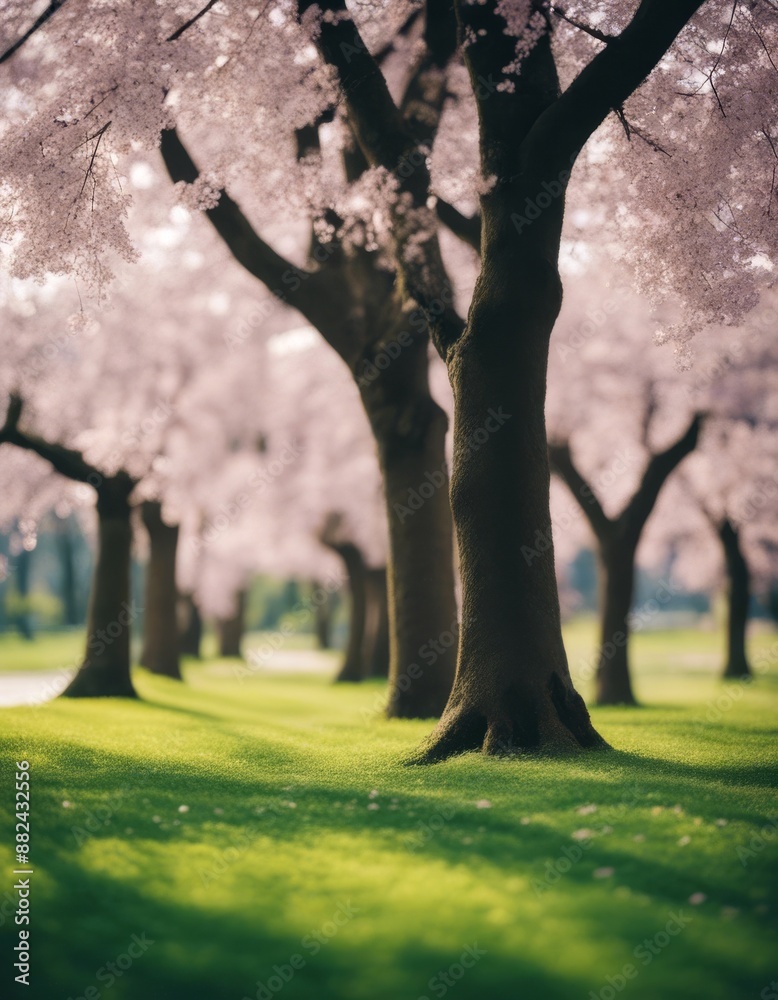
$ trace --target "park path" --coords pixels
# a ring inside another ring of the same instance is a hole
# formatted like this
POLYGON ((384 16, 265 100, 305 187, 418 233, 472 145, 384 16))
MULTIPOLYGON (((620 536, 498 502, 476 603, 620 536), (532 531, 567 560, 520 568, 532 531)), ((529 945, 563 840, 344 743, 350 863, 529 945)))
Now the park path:
MULTIPOLYGON (((54 671, 34 671, 0 672, 0 707, 7 707, 40 704, 53 698, 63 690, 75 671, 61 669, 54 671)), ((246 661, 258 673, 313 673, 330 674, 337 669, 338 661, 336 656, 313 650, 287 650, 281 649, 272 651, 255 661, 251 657, 246 661)), ((233 674, 235 661, 209 664, 210 673, 218 674, 233 674)), ((246 653, 250 657, 251 644, 246 653)))
POLYGON ((66 686, 74 671, 64 670, 55 671, 0 672, 0 707, 39 704, 53 698, 66 686))

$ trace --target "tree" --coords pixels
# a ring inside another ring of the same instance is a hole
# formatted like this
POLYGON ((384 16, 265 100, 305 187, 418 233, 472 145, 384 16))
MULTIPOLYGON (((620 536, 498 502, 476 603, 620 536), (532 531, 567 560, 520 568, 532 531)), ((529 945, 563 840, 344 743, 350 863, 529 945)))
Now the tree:
MULTIPOLYGON (((214 322, 208 291, 191 287, 202 275, 194 266, 183 278, 178 260, 172 274, 170 248, 184 237, 185 225, 181 218, 171 226, 164 204, 155 214, 146 208, 142 263, 122 274, 110 311, 101 312, 99 323, 80 312, 68 317, 77 298, 61 284, 39 291, 26 282, 4 289, 3 349, 11 364, 2 379, 2 389, 11 395, 6 441, 43 455, 59 473, 81 484, 87 495, 97 492, 100 526, 95 580, 90 601, 98 620, 89 625, 105 632, 105 615, 112 631, 121 625, 125 634, 136 615, 129 603, 130 494, 142 504, 151 541, 147 583, 145 662, 150 670, 179 678, 176 625, 175 529, 166 524, 160 499, 171 488, 165 471, 182 452, 190 458, 190 477, 210 473, 190 457, 199 443, 199 414, 192 414, 202 400, 190 376, 194 358, 201 358, 222 393, 232 387, 231 406, 241 395, 222 349, 209 353, 209 343, 199 333, 214 322), (174 296, 180 296, 182 318, 190 309, 187 336, 157 312, 174 296), (41 432, 34 435, 19 429, 17 394, 21 393, 41 432), (123 522, 122 530, 103 522, 123 522), (130 323, 134 338, 123 335, 130 323), (169 249, 160 253, 159 241, 169 249), (117 544, 107 544, 109 534, 117 544)), ((129 640, 104 642, 89 631, 90 648, 106 645, 105 655, 117 655, 117 673, 128 675, 129 640)), ((221 295, 233 294, 236 307, 245 307, 235 283, 226 279, 221 295)), ((78 682, 77 693, 100 694, 99 675, 94 684, 78 682)), ((226 405, 216 392, 208 401, 212 410, 226 405)), ((128 685, 117 681, 119 693, 128 685)), ((249 393, 243 374, 243 393, 249 393)))
POLYGON ((179 624, 179 650, 180 654, 194 657, 199 659, 201 657, 202 621, 198 606, 192 594, 181 594, 177 609, 177 620, 179 624))
POLYGON ((629 620, 633 597, 636 553, 643 529, 653 510, 661 488, 677 466, 696 447, 700 426, 700 417, 696 415, 682 436, 662 451, 652 455, 642 476, 637 490, 617 517, 608 517, 594 491, 574 462, 569 445, 565 442, 551 442, 549 450, 552 469, 562 478, 581 507, 597 539, 601 578, 600 608, 601 612, 600 645, 596 678, 596 698, 598 704, 635 704, 628 662, 629 620))
MULTIPOLYGON (((348 215, 392 260, 400 311, 419 312, 447 366, 456 401, 451 497, 463 579, 463 621, 457 675, 448 707, 426 753, 427 760, 469 749, 579 749, 603 745, 570 681, 560 630, 552 547, 530 571, 520 556, 525 539, 549 535, 549 474, 543 412, 549 339, 562 300, 558 264, 564 204, 571 169, 594 132, 613 150, 614 128, 622 130, 616 170, 602 171, 596 148, 588 158, 606 217, 623 225, 627 256, 654 239, 640 278, 665 293, 680 289, 681 336, 700 326, 700 314, 734 322, 756 303, 760 283, 767 283, 776 236, 765 207, 773 207, 775 143, 763 111, 775 89, 774 28, 771 6, 735 4, 728 22, 717 5, 706 5, 678 40, 700 1, 649 0, 599 7, 593 14, 580 3, 561 11, 541 3, 456 5, 480 126, 481 269, 466 325, 460 321, 440 253, 428 153, 440 130, 446 64, 455 54, 454 23, 447 3, 426 5, 422 54, 414 64, 410 102, 392 99, 392 69, 382 67, 382 48, 400 36, 394 9, 376 4, 355 8, 356 24, 343 1, 301 5, 299 21, 274 7, 263 24, 274 41, 272 60, 245 54, 246 28, 264 14, 254 11, 220 19, 192 18, 182 26, 165 10, 158 24, 129 8, 109 29, 88 3, 69 15, 67 4, 41 31, 65 47, 86 33, 98 50, 115 51, 117 29, 122 37, 121 59, 106 60, 86 88, 93 105, 70 102, 58 134, 49 108, 39 111, 25 134, 8 143, 0 164, 11 204, 25 208, 12 217, 16 233, 36 233, 36 217, 65 219, 86 176, 103 229, 88 224, 88 205, 77 214, 89 263, 100 259, 98 243, 130 252, 119 221, 123 198, 108 183, 108 150, 129 151, 131 141, 149 143, 174 120, 188 130, 217 108, 239 125, 232 142, 241 144, 232 173, 266 174, 288 193, 277 166, 282 136, 310 124, 340 102, 368 169, 359 192, 362 208, 348 215), (651 199, 629 184, 654 177, 651 199), (82 136, 89 161, 67 151, 82 136), (48 211, 30 212, 42 200, 48 211), (655 69, 645 89, 632 96, 655 69)), ((271 287, 299 291, 296 306, 319 328, 334 320, 343 331, 341 302, 352 302, 332 271, 293 268, 257 236, 234 201, 216 202, 220 178, 197 173, 181 155, 182 171, 207 209, 219 210, 239 259, 271 272, 271 287)), ((422 432, 439 424, 412 360, 421 357, 420 338, 411 338, 416 349, 403 352, 379 381, 384 413, 394 431, 412 428, 413 458, 390 433, 381 448, 390 506, 404 496, 423 465, 441 453, 422 432)), ((398 534, 409 542, 400 553, 392 541, 391 588, 395 638, 402 634, 397 604, 412 593, 446 593, 401 572, 402 557, 423 545, 427 567, 447 566, 418 527, 439 504, 431 498, 398 534)), ((39 268, 44 240, 23 239, 19 267, 39 268)), ((325 155, 316 199, 331 209, 325 155)), ((60 235, 47 251, 53 261, 72 248, 60 235)), ((320 212, 320 241, 341 226, 320 212)), ((419 47, 408 45, 400 62, 406 64, 419 47)), ((222 148, 219 164, 227 166, 231 150, 222 148)), ((209 141, 224 148, 226 131, 209 141)), ((330 239, 335 261, 341 240, 330 239)), ((9 64, 31 49, 28 41, 9 64)))
POLYGON ((225 657, 242 658, 242 642, 245 630, 245 616, 246 590, 239 590, 235 596, 231 613, 217 620, 217 632, 219 647, 219 655, 225 657))
POLYGON ((326 519, 320 534, 322 544, 333 551, 343 562, 348 580, 350 600, 348 638, 344 661, 336 680, 353 682, 376 676, 387 677, 389 670, 389 634, 386 568, 373 568, 367 565, 364 555, 357 544, 343 534, 343 516, 331 513, 326 519))
POLYGON ((63 693, 67 697, 136 697, 130 675, 130 626, 134 616, 130 598, 130 554, 132 535, 130 523, 130 496, 137 482, 122 469, 108 477, 86 461, 80 452, 45 440, 20 428, 22 399, 12 396, 0 435, 0 444, 7 443, 35 453, 49 462, 54 470, 71 480, 92 486, 97 494, 98 541, 87 623, 87 641, 84 659, 75 676, 63 693))
POLYGON ((564 195, 571 168, 584 144, 613 109, 619 109, 663 57, 699 3, 665 3, 646 0, 618 35, 594 31, 604 45, 561 95, 547 12, 530 7, 510 34, 518 34, 525 51, 516 74, 516 49, 500 18, 499 5, 456 6, 467 43, 465 53, 478 103, 483 175, 493 180, 491 189, 481 197, 482 240, 480 273, 465 331, 452 340, 439 335, 436 341, 449 369, 457 405, 451 498, 459 542, 463 580, 463 622, 457 678, 451 700, 424 757, 429 760, 478 745, 495 753, 506 747, 541 749, 603 746, 571 682, 561 638, 551 543, 531 570, 520 557, 527 535, 550 538, 548 475, 543 414, 549 339, 562 302, 558 266, 564 195), (471 445, 484 413, 495 407, 511 417, 477 452, 471 445), (500 78, 496 92, 477 92, 479 80, 500 78))
POLYGON ((144 633, 143 647, 140 663, 152 672, 181 680, 179 657, 180 651, 180 640, 177 613, 178 594, 176 583, 176 556, 179 530, 177 525, 166 525, 162 515, 162 506, 159 501, 147 500, 140 505, 141 517, 149 537, 150 551, 146 577, 144 633))
POLYGON ((78 582, 76 578, 76 540, 77 536, 72 514, 69 512, 63 516, 56 516, 55 525, 55 536, 60 562, 62 575, 61 588, 63 603, 63 623, 69 627, 75 627, 83 621, 79 604, 79 593, 78 582))
POLYGON ((728 679, 747 677, 752 674, 748 661, 745 642, 750 600, 750 576, 747 563, 742 551, 738 529, 727 517, 717 527, 717 532, 722 544, 726 562, 728 583, 727 648, 723 677, 728 679))
MULTIPOLYGON (((171 113, 160 102, 181 67, 197 65, 199 72, 218 53, 196 17, 183 28, 165 12, 158 27, 162 48, 157 47, 154 29, 128 9, 113 27, 134 37, 125 53, 125 67, 110 56, 112 83, 98 71, 90 107, 58 118, 65 129, 82 133, 86 147, 95 154, 86 171, 88 184, 100 191, 105 180, 103 152, 117 141, 123 153, 140 140, 132 108, 139 98, 146 104, 147 124, 158 122, 155 139, 162 127, 162 152, 174 181, 189 183, 195 196, 238 261, 281 300, 299 311, 319 330, 347 364, 360 390, 376 439, 384 475, 390 532, 389 595, 392 622, 391 713, 403 716, 438 715, 445 703, 454 673, 453 649, 401 690, 395 685, 423 644, 449 626, 455 614, 451 526, 445 486, 411 519, 401 523, 391 514, 395 504, 403 503, 431 471, 447 480, 444 452, 446 420, 426 386, 428 328, 423 309, 408 310, 402 297, 392 293, 393 275, 368 241, 336 238, 313 246, 314 269, 295 266, 269 246, 253 228, 237 203, 215 183, 212 170, 201 175, 171 124, 171 113), (143 74, 125 72, 134 58, 145 66, 143 74), (381 370, 384 358, 394 358, 391 370, 381 370), (149 95, 158 85, 156 110, 149 95), (139 93, 139 74, 146 82, 139 93)), ((66 9, 47 21, 43 34, 66 47, 87 29, 97 47, 122 48, 98 21, 90 21, 88 7, 74 13, 66 9)), ((115 191, 92 198, 92 219, 85 218, 79 195, 73 212, 50 187, 48 194, 59 202, 55 214, 64 208, 75 234, 95 249, 95 212, 117 224, 125 202, 115 191)), ((438 86, 428 101, 415 78, 408 86, 408 119, 439 116, 446 88, 438 86)), ((298 120, 297 145, 300 152, 316 150, 318 115, 309 120, 300 110, 311 102, 294 95, 290 115, 298 120)), ((307 45, 304 33, 287 22, 270 26, 289 59, 283 61, 294 74, 298 61, 293 56, 307 45)), ((367 164, 359 153, 345 157, 344 170, 357 198, 367 164)), ((117 252, 130 259, 133 246, 119 223, 109 239, 117 252)), ((48 247, 51 257, 70 260, 73 235, 48 247)), ((230 45, 244 46, 242 16, 228 23, 230 45)), ((11 68, 33 55, 38 35, 8 61, 11 68)), ((218 87, 203 95, 207 104, 225 97, 218 87)), ((445 61, 455 42, 452 30, 439 57, 445 61)), ((185 127, 192 121, 189 104, 179 116, 185 127)), ((81 260, 88 271, 96 256, 90 251, 81 260)), ((315 93, 325 77, 320 71, 311 82, 315 93)), ((21 264, 22 268, 35 267, 33 252, 21 264)), ((331 225, 333 212, 316 221, 331 225)), ((72 160, 71 180, 80 169, 72 160)), ((43 144, 59 139, 49 133, 43 144)), ((451 311, 441 298, 439 307, 451 311)))

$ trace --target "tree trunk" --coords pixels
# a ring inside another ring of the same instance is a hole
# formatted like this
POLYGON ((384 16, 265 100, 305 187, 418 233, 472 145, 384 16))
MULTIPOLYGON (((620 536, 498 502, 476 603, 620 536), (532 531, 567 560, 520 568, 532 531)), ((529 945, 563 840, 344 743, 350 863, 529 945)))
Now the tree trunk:
POLYGON ((600 540, 600 641, 596 679, 596 702, 600 705, 636 705, 631 685, 628 657, 629 631, 629 616, 632 605, 635 569, 635 550, 614 531, 614 536, 606 541, 600 540))
POLYGON ((368 592, 364 657, 368 677, 389 677, 390 654, 387 585, 386 568, 369 569, 367 574, 368 592))
POLYGON ((137 614, 130 601, 130 565, 132 534, 131 530, 129 496, 135 484, 122 473, 109 479, 103 479, 97 489, 98 539, 87 621, 87 638, 85 658, 76 675, 62 694, 66 697, 136 697, 130 675, 130 627, 137 614))
POLYGON ((74 541, 72 517, 68 516, 57 524, 56 541, 61 567, 61 587, 63 606, 63 624, 69 627, 77 626, 80 620, 75 561, 74 541))
POLYGON ((313 580, 311 586, 312 594, 321 591, 325 598, 315 605, 315 632, 318 649, 323 650, 329 650, 331 646, 332 608, 332 595, 324 591, 318 580, 313 580))
POLYGON ((246 592, 241 590, 236 596, 236 606, 234 614, 228 618, 218 620, 217 629, 219 644, 219 656, 230 657, 242 658, 241 644, 245 628, 245 614, 246 592))
POLYGON ((27 640, 32 640, 33 634, 29 604, 30 584, 30 574, 32 558, 32 551, 23 546, 14 559, 14 568, 15 586, 20 602, 20 609, 16 618, 16 627, 21 637, 27 640))
POLYGON ((511 229, 510 208, 485 214, 485 249, 483 269, 473 298, 467 331, 447 352, 447 363, 455 399, 454 463, 450 496, 459 545, 463 595, 459 656, 453 692, 440 722, 416 760, 425 763, 478 747, 492 754, 520 751, 555 752, 607 746, 593 727, 582 698, 573 688, 563 644, 553 552, 549 498, 549 466, 544 414, 546 370, 550 335, 561 301, 561 289, 552 251, 534 256, 516 253, 515 232, 504 233, 503 247, 489 245, 500 236, 493 226, 511 229))
POLYGON ((752 672, 748 661, 746 649, 746 631, 750 600, 750 575, 747 563, 741 549, 738 531, 729 520, 725 519, 717 530, 724 549, 728 579, 727 636, 727 657, 723 677, 727 679, 749 677, 752 672))
POLYGON ((177 608, 179 643, 179 654, 201 659, 202 621, 199 609, 191 594, 184 594, 179 597, 177 608))
POLYGON ((425 718, 441 715, 450 693, 456 666, 457 613, 454 590, 453 537, 445 446, 448 417, 429 395, 427 341, 410 344, 375 381, 361 385, 363 401, 377 441, 389 527, 387 577, 390 648, 388 717, 425 718))
POLYGON ((353 543, 338 541, 331 539, 324 542, 340 556, 346 568, 349 584, 350 606, 348 637, 344 660, 340 670, 336 678, 336 682, 357 682, 363 680, 366 675, 366 666, 364 658, 364 643, 367 605, 367 572, 361 552, 353 543))
POLYGON ((177 615, 176 561, 179 526, 167 525, 162 518, 161 505, 158 501, 144 501, 141 506, 141 516, 150 539, 150 554, 146 574, 144 632, 141 664, 151 672, 178 680, 182 680, 179 658, 179 637, 177 615))

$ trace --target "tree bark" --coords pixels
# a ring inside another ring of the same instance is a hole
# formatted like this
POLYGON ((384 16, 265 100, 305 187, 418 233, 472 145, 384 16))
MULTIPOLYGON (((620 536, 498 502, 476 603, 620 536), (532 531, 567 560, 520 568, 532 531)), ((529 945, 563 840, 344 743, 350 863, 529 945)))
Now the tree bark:
POLYGON ((456 667, 456 640, 436 652, 430 647, 457 633, 457 612, 454 593, 453 538, 445 444, 448 418, 430 395, 427 378, 427 340, 411 344, 376 381, 361 384, 363 402, 378 446, 389 528, 387 575, 390 646, 388 717, 408 718, 436 717, 442 713, 450 693, 456 667))
POLYGON ((236 605, 234 613, 228 618, 220 619, 217 623, 217 631, 219 643, 219 656, 230 657, 242 658, 242 652, 241 646, 245 628, 245 614, 246 592, 241 590, 236 596, 236 605))
POLYGON ((385 678, 389 677, 390 655, 387 580, 386 568, 368 569, 367 579, 368 591, 364 657, 367 669, 367 676, 385 678))
POLYGON ((97 487, 98 539, 87 621, 87 640, 84 660, 77 673, 63 693, 63 697, 136 697, 130 674, 130 626, 137 615, 130 601, 130 566, 132 538, 129 497, 136 483, 122 472, 113 477, 102 479, 97 487))
POLYGON ((321 541, 342 559, 347 573, 350 599, 348 635, 343 663, 336 678, 336 682, 359 682, 367 676, 366 662, 364 657, 367 604, 367 571, 362 553, 356 545, 337 536, 341 519, 337 515, 331 515, 321 534, 321 541))
MULTIPOLYGON (((390 632, 390 666, 388 716, 415 718, 440 715, 450 691, 455 667, 455 644, 432 655, 428 648, 456 630, 451 514, 446 501, 448 481, 444 448, 447 419, 430 397, 428 379, 429 322, 421 307, 435 312, 436 321, 462 327, 453 310, 451 289, 441 289, 409 309, 414 293, 403 296, 393 290, 394 278, 377 264, 374 253, 345 254, 335 241, 314 254, 316 270, 304 271, 283 260, 261 239, 233 200, 223 191, 218 206, 205 212, 237 260, 288 305, 300 311, 347 363, 360 391, 374 433, 383 473, 390 541, 388 572, 390 632), (410 493, 430 485, 429 476, 440 483, 431 499, 402 519, 394 506, 407 506, 410 493)), ((162 133, 161 151, 172 180, 193 182, 199 171, 174 130, 162 133)), ((442 271, 434 237, 423 245, 433 246, 434 270, 442 271)), ((423 180, 425 159, 422 155, 411 176, 423 180)), ((401 283, 408 287, 417 284, 405 273, 401 283)), ((436 88, 442 106, 446 87, 436 88)), ((397 148, 401 154, 410 149, 404 141, 397 148)), ((356 661, 346 657, 350 674, 356 661)), ((350 43, 357 36, 349 25, 350 43)))
POLYGON ((61 585, 63 605, 63 624, 70 627, 78 626, 80 619, 75 563, 74 541, 72 517, 68 516, 57 523, 56 542, 60 561, 61 573, 61 585))
POLYGON ((331 646, 332 608, 332 595, 324 591, 318 580, 313 580, 311 586, 312 594, 320 591, 325 595, 325 599, 317 603, 315 607, 315 632, 317 645, 320 650, 329 650, 331 646))
POLYGON ((201 659, 202 621, 199 609, 191 594, 184 594, 179 597, 177 609, 179 636, 179 654, 201 659))
POLYGON ((630 543, 622 540, 614 530, 609 538, 599 542, 600 575, 600 640, 596 678, 596 703, 602 705, 635 705, 636 701, 632 689, 628 658, 629 638, 630 634, 629 617, 632 605, 635 573, 635 550, 630 543))
POLYGON ((180 680, 179 641, 177 614, 176 561, 179 526, 166 524, 163 519, 161 503, 157 501, 144 501, 141 506, 141 516, 150 540, 150 552, 146 575, 144 633, 141 664, 153 673, 180 680))
POLYGON ((740 545, 739 532, 729 519, 724 519, 717 530, 724 549, 728 581, 727 598, 727 658, 723 674, 724 679, 732 679, 750 677, 752 673, 746 652, 746 631, 750 600, 750 573, 740 545))
MULTIPOLYGON (((491 265, 483 270, 473 298, 467 331, 446 356, 456 404, 451 502, 459 543, 463 596, 459 657, 454 688, 443 718, 416 760, 430 761, 477 748, 495 754, 526 750, 546 752, 605 747, 571 681, 564 647, 554 566, 549 499, 549 470, 544 417, 545 384, 549 337, 562 299, 557 270, 540 254, 516 260, 515 240, 508 235, 503 248, 486 249, 491 265), (519 286, 513 277, 517 272, 525 275, 519 286)), ((494 221, 507 220, 511 210, 494 205, 494 221)))
POLYGON ((13 563, 15 588, 20 601, 20 609, 15 619, 16 628, 21 637, 28 641, 33 639, 33 634, 29 604, 30 586, 30 573, 32 558, 32 551, 23 546, 14 558, 13 563))

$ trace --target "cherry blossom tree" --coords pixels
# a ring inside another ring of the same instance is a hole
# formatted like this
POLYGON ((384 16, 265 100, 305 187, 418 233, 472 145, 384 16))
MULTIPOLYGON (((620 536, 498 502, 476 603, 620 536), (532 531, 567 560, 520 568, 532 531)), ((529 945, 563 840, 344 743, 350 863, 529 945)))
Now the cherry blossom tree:
MULTIPOLYGON (((175 527, 164 522, 159 499, 165 494, 170 453, 199 430, 188 395, 191 371, 205 366, 213 376, 219 363, 229 359, 220 336, 213 336, 220 321, 209 307, 210 290, 193 288, 192 282, 203 281, 202 259, 191 260, 183 270, 178 252, 171 270, 172 252, 185 238, 187 213, 174 213, 172 222, 162 204, 153 226, 145 219, 142 262, 119 275, 110 309, 100 311, 98 320, 78 311, 77 291, 61 282, 36 290, 27 283, 8 285, 2 341, 9 362, 0 389, 11 400, 0 440, 37 453, 89 495, 96 492, 99 528, 85 662, 69 690, 69 694, 129 694, 129 630, 136 616, 129 599, 129 577, 132 505, 140 504, 150 539, 143 662, 150 670, 180 679, 175 608, 175 527), (176 323, 159 316, 160 305, 180 296, 176 323), (182 344, 179 323, 187 319, 189 338, 182 344)), ((214 379, 222 392, 211 405, 224 406, 224 392, 237 367, 233 364, 214 379)), ((245 373, 241 375, 244 398, 251 396, 245 373)), ((238 268, 232 269, 242 283, 246 283, 238 268)), ((236 389, 230 403, 241 397, 236 389)))
MULTIPOLYGON (((675 370, 669 350, 655 347, 651 339, 652 316, 646 306, 615 282, 605 303, 592 301, 591 285, 586 272, 568 284, 570 293, 551 342, 547 414, 551 439, 549 447, 551 467, 568 488, 596 539, 600 578, 600 639, 596 677, 596 697, 598 704, 635 704, 628 657, 637 550, 645 527, 667 479, 696 446, 702 421, 687 390, 691 380, 675 370)), ((525 550, 529 564, 541 555, 539 545, 525 550)))
MULTIPOLYGON (((540 2, 426 3, 422 17, 403 5, 346 6, 342 0, 257 10, 207 4, 183 18, 177 9, 123 5, 110 15, 94 0, 68 0, 31 36, 16 4, 4 20, 10 50, 7 69, 28 116, 25 127, 6 131, 1 166, 18 274, 79 267, 103 286, 108 276, 105 248, 129 258, 134 249, 121 220, 127 197, 112 182, 113 158, 162 140, 168 166, 208 214, 239 261, 318 328, 358 375, 411 326, 411 343, 362 394, 379 444, 389 511, 442 465, 444 423, 430 400, 426 378, 428 333, 446 364, 456 400, 451 496, 464 587, 458 669, 450 701, 424 760, 470 749, 576 749, 603 746, 570 679, 561 637, 552 547, 530 568, 521 557, 526 538, 549 533, 549 470, 543 418, 549 338, 561 304, 559 257, 566 190, 587 205, 585 224, 617 241, 627 261, 640 260, 640 282, 656 296, 676 297, 679 319, 667 329, 687 357, 691 334, 709 321, 736 323, 757 301, 760 284, 771 281, 776 152, 769 110, 775 102, 775 15, 770 3, 722 5, 664 0, 558 7, 540 2), (448 124, 457 135, 474 135, 473 103, 478 113, 480 167, 454 158, 451 171, 471 171, 481 221, 465 214, 466 200, 442 207, 429 169, 443 132, 449 65, 465 59, 471 92, 448 124), (257 234, 263 206, 274 197, 317 203, 315 269, 284 257, 257 234), (481 246, 481 265, 466 324, 459 318, 437 235, 436 214, 481 246), (354 138, 360 165, 348 185, 328 186, 334 162, 342 179, 354 138), (300 131, 317 125, 322 155, 298 157, 300 131), (382 277, 348 241, 353 232, 366 253, 382 254, 391 264, 382 277), (208 168, 200 174, 171 126, 179 127, 208 168), (40 88, 40 65, 60 54, 51 88, 40 88), (75 45, 86 58, 69 59, 75 45)), ((444 493, 437 489, 402 529, 390 519, 390 590, 393 613, 393 676, 453 610, 444 493), (404 608, 418 627, 405 629, 404 608)), ((423 673, 419 685, 437 683, 425 709, 439 706, 445 685, 438 670, 423 673)))
POLYGON ((774 333, 775 297, 766 297, 735 337, 729 329, 711 330, 706 338, 709 354, 693 369, 690 391, 711 414, 700 450, 687 462, 658 512, 655 529, 649 532, 648 547, 653 566, 672 552, 676 576, 688 586, 709 589, 716 581, 726 595, 726 652, 723 675, 726 679, 751 675, 746 646, 746 631, 753 588, 766 592, 775 573, 775 556, 778 546, 775 517, 778 512, 778 482, 776 478, 774 372, 777 363, 774 333))

